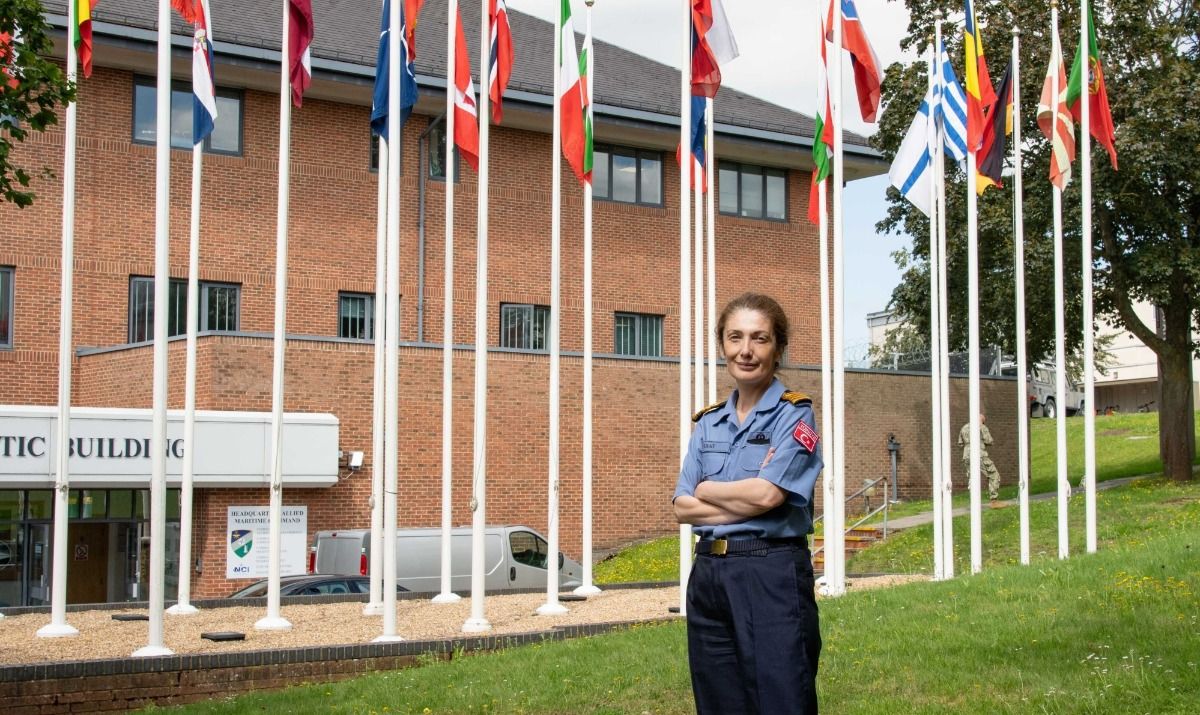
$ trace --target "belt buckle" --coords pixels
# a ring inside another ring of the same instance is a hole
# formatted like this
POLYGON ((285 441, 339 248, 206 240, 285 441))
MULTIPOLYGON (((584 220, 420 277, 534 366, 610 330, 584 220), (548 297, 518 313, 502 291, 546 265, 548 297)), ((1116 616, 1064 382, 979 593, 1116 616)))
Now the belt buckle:
POLYGON ((727 554, 728 550, 728 540, 723 538, 712 540, 710 551, 710 555, 717 556, 723 556, 727 554))

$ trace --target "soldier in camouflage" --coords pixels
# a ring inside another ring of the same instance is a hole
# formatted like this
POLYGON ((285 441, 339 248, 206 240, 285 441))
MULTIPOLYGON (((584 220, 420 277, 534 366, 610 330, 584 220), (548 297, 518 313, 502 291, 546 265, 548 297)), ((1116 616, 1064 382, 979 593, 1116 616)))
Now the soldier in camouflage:
MULTIPOLYGON (((981 459, 980 464, 982 472, 987 478, 989 497, 992 502, 992 506, 999 506, 998 502, 1000 481, 1000 476, 994 463, 988 455, 987 448, 993 441, 990 431, 986 425, 986 418, 984 414, 980 414, 980 434, 981 444, 980 451, 981 459)), ((962 458, 965 470, 969 476, 970 468, 970 423, 962 425, 957 442, 962 448, 962 458)))

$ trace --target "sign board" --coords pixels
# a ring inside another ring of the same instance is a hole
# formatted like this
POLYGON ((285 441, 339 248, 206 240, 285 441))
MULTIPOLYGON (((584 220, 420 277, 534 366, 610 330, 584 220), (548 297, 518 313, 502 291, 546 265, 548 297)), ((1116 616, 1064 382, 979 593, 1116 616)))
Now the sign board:
MULTIPOLYGON (((226 579, 268 578, 270 550, 270 509, 266 506, 229 506, 228 511, 226 545, 226 579)), ((282 576, 306 573, 307 537, 307 506, 284 506, 282 510, 280 567, 282 576)))
MULTIPOLYGON (((150 481, 152 414, 149 409, 73 408, 71 412, 69 455, 71 487, 145 488, 150 481)), ((265 487, 269 484, 271 414, 259 412, 200 411, 196 412, 194 482, 197 487, 265 487)), ((56 468, 57 408, 37 406, 0 406, 0 488, 45 488, 53 485, 56 468)), ((338 419, 330 414, 285 413, 283 427, 283 476, 285 486, 330 486, 338 481, 338 419)), ((179 484, 184 450, 182 411, 174 410, 168 414, 167 455, 167 481, 173 486, 179 484)))

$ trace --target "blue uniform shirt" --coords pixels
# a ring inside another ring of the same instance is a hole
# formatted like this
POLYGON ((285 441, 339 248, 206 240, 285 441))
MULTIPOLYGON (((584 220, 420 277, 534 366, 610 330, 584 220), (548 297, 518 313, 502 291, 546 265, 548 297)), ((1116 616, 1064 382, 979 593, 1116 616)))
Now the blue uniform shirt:
POLYGON ((674 496, 694 495, 697 485, 704 480, 732 481, 755 477, 769 481, 787 493, 784 503, 774 509, 744 521, 718 526, 693 526, 693 532, 702 539, 719 538, 783 538, 803 536, 813 531, 812 510, 815 482, 823 467, 820 443, 815 443, 811 451, 802 443, 799 434, 816 434, 813 412, 810 403, 795 404, 782 398, 786 387, 776 378, 743 423, 738 425, 736 410, 738 392, 734 391, 722 407, 708 412, 701 417, 693 432, 674 496), (797 430, 803 420, 811 430, 797 430), (769 452, 772 458, 763 465, 769 452))

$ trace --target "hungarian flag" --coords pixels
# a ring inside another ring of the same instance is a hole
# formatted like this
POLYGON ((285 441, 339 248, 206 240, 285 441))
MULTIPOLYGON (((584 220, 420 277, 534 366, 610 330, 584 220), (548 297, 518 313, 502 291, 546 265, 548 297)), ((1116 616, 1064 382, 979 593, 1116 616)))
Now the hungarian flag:
POLYGON ((456 23, 455 61, 454 142, 462 156, 472 168, 478 171, 479 133, 477 122, 478 115, 474 85, 470 70, 467 48, 460 11, 458 11, 456 23))
POLYGON ((1052 149, 1049 176, 1052 183, 1061 190, 1069 183, 1071 174, 1071 165, 1075 157, 1074 126, 1066 104, 1066 76, 1058 36, 1053 36, 1052 41, 1052 52, 1038 108, 1037 121, 1044 135, 1050 140, 1052 149), (1058 95, 1054 95, 1053 86, 1057 77, 1058 95))
POLYGON ((73 30, 73 41, 78 54, 84 77, 89 78, 92 72, 92 11, 99 0, 69 0, 74 3, 75 11, 75 24, 73 30))
POLYGON ((575 44, 575 34, 571 17, 570 0, 561 0, 560 21, 560 53, 558 59, 558 102, 560 111, 562 152, 580 182, 591 182, 591 169, 588 150, 588 129, 585 125, 585 108, 588 104, 586 87, 580 71, 581 65, 575 44))
POLYGON ((990 186, 1002 187, 1001 181, 1004 162, 1006 157, 1006 138, 1012 131, 1012 69, 1011 64, 1006 69, 997 92, 998 100, 988 116, 978 163, 977 193, 981 194, 990 186))
MULTIPOLYGON (((876 121, 880 102, 880 91, 882 76, 878 59, 869 41, 853 0, 834 0, 839 2, 842 25, 843 48, 850 53, 856 89, 863 121, 872 123, 876 121)), ((833 41, 833 5, 831 1, 825 30, 827 39, 833 41)))
POLYGON ((502 98, 511 77, 514 55, 511 32, 505 0, 490 0, 490 24, 491 29, 490 48, 489 93, 493 123, 500 124, 502 117, 502 98))
POLYGON ((193 144, 201 144, 213 131, 217 114, 211 32, 211 18, 208 0, 172 0, 172 5, 184 20, 192 24, 194 28, 193 57, 192 67, 193 121, 193 144))
POLYGON ((985 119, 988 113, 996 102, 996 96, 987 69, 980 31, 977 24, 972 0, 965 0, 965 13, 964 44, 966 56, 965 69, 965 88, 967 96, 967 136, 968 152, 977 152, 982 145, 985 128, 985 119))
MULTIPOLYGON (((1098 51, 1098 45, 1090 5, 1088 9, 1088 32, 1089 36, 1087 58, 1089 73, 1088 91, 1089 103, 1089 126, 1091 135, 1108 150, 1112 167, 1115 171, 1118 166, 1117 155, 1115 147, 1115 132, 1107 95, 1105 79, 1098 51)), ((1077 54, 1068 80, 1066 101, 1075 119, 1081 121, 1080 102, 1084 55, 1081 47, 1077 54)))
POLYGON ((720 87, 722 78, 720 67, 738 57, 739 51, 729 23, 720 0, 692 0, 692 50, 691 71, 692 93, 699 96, 715 97, 720 87))
POLYGON ((820 49, 820 61, 817 73, 817 110, 814 123, 814 136, 812 153, 814 166, 810 187, 808 217, 811 223, 818 226, 820 218, 820 209, 819 186, 830 175, 832 167, 832 148, 834 137, 828 92, 828 71, 824 19, 820 22, 818 42, 820 49))
POLYGON ((302 106, 303 94, 311 84, 311 52, 310 47, 314 34, 311 0, 290 0, 289 25, 289 62, 293 104, 298 107, 302 106))

